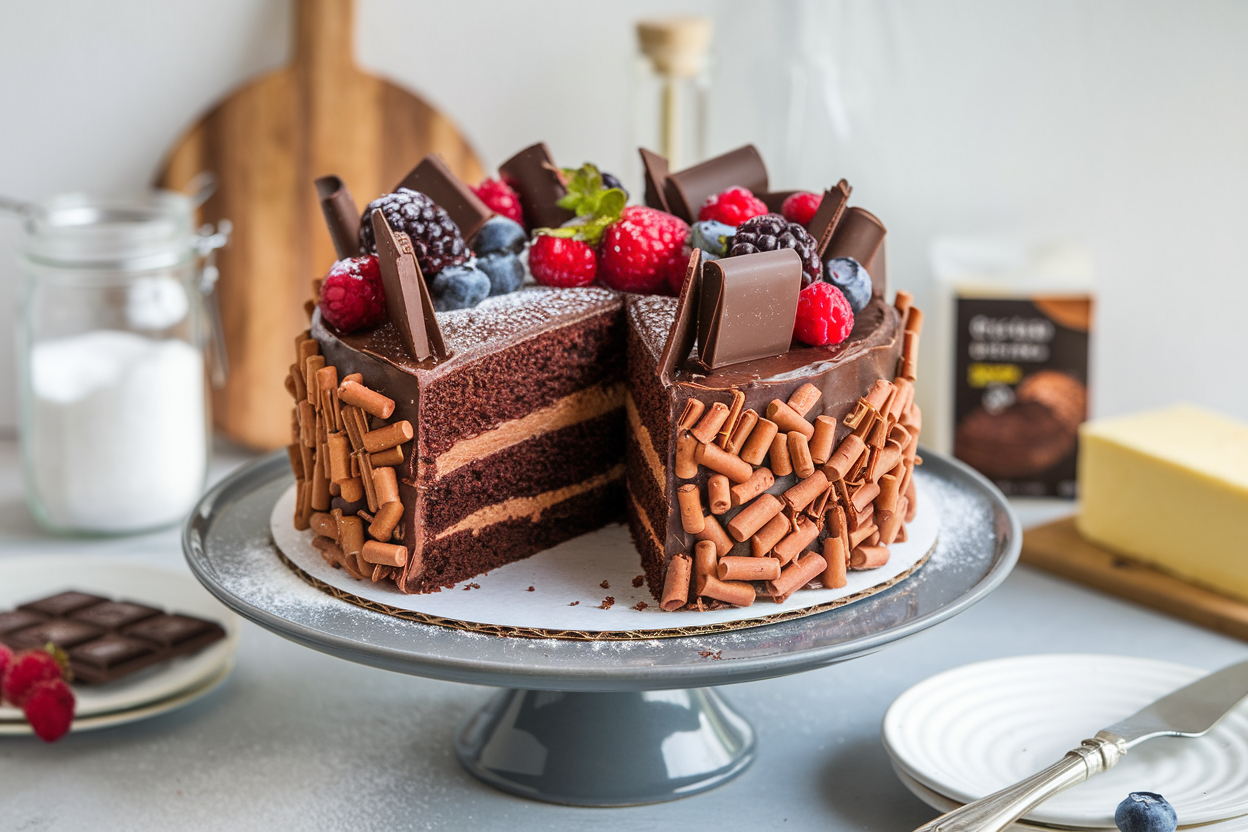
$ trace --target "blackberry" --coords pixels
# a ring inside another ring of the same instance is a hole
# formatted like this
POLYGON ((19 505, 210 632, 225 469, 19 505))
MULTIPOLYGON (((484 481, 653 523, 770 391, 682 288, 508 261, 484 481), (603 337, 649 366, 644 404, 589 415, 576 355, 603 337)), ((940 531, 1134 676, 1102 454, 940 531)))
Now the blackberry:
POLYGON ((817 243, 804 227, 796 223, 788 221, 778 214, 764 214, 746 220, 737 227, 728 256, 736 256, 788 248, 797 251, 803 263, 803 288, 822 278, 822 265, 816 253, 817 243))
POLYGON ((425 194, 406 188, 399 188, 397 192, 384 195, 368 204, 363 213, 359 238, 362 255, 375 254, 376 250, 371 215, 374 210, 380 209, 391 228, 396 232, 406 232, 410 238, 422 273, 428 279, 448 266, 461 264, 468 259, 469 250, 458 227, 443 208, 437 205, 425 194))
POLYGON ((629 195, 627 189, 625 189, 619 179, 613 175, 604 171, 600 172, 603 187, 608 189, 612 188, 616 188, 624 192, 626 197, 629 195))

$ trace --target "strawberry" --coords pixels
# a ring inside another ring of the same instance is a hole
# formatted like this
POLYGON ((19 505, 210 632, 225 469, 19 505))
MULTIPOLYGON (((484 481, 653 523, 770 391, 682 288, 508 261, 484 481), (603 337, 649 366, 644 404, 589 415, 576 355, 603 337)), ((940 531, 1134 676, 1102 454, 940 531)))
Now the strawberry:
POLYGON ((597 275, 598 265, 594 250, 588 243, 572 238, 540 234, 534 238, 529 253, 529 268, 535 280, 543 285, 563 288, 585 286, 592 282, 597 275))
POLYGON ((850 334, 854 325, 854 315, 849 302, 838 288, 826 282, 815 282, 800 292, 793 337, 802 342, 814 346, 834 345, 843 342, 850 334))
POLYGON ((324 319, 340 331, 349 332, 377 325, 386 319, 385 296, 376 255, 369 255, 341 260, 334 263, 321 286, 320 308, 324 319))
POLYGON ((797 223, 807 227, 815 215, 822 199, 822 195, 806 192, 796 192, 787 197, 782 204, 781 212, 786 220, 797 223))
POLYGON ((27 693, 23 706, 25 718, 37 735, 46 742, 53 742, 68 732, 73 720, 75 705, 74 695, 68 684, 62 679, 58 677, 53 679, 45 680, 33 685, 27 693))
POLYGON ((486 179, 476 186, 471 188, 474 194, 492 210, 498 214, 514 221, 524 227, 524 220, 521 205, 516 191, 506 183, 498 180, 486 179))
POLYGON ((688 233, 688 226, 680 219, 664 212, 645 207, 633 206, 624 209, 619 220, 608 226, 602 238, 600 268, 602 281, 609 287, 618 291, 648 294, 667 293, 669 286, 669 275, 675 270, 683 274, 685 263, 681 255, 688 233))
POLYGON ((743 187, 732 187, 720 193, 710 196, 699 210, 698 221, 714 220, 732 226, 736 226, 753 217, 768 213, 766 205, 749 190, 743 187))
POLYGON ((38 683, 49 680, 63 678, 63 669, 51 653, 43 649, 28 649, 16 654, 10 662, 0 687, 0 699, 21 708, 27 695, 38 683))

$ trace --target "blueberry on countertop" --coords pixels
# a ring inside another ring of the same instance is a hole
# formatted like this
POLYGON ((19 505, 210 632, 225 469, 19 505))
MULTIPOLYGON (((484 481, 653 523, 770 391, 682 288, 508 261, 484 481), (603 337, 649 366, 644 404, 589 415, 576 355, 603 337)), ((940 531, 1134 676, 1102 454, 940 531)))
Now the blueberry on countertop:
POLYGON ((873 292, 872 282, 867 270, 851 257, 830 259, 825 265, 825 280, 840 289, 849 302, 853 311, 856 315, 870 302, 873 292))
POLYGON ((430 292, 434 299, 434 306, 436 311, 449 311, 474 307, 489 295, 491 287, 490 277, 470 263, 446 268, 436 274, 429 286, 430 292))
POLYGON ((476 263, 477 267, 488 276, 490 283, 490 296, 507 294, 518 290, 523 285, 525 277, 525 266, 520 256, 509 252, 492 252, 480 256, 476 263))
POLYGON ((503 252, 518 253, 523 249, 527 236, 523 228, 513 220, 500 216, 494 216, 484 223, 472 240, 472 248, 478 255, 494 252, 503 252))
POLYGON ((1115 824, 1121 832, 1174 832, 1177 828, 1177 814, 1172 805, 1161 795, 1149 792, 1132 792, 1118 806, 1114 815, 1115 824))
POLYGON ((700 249, 708 254, 718 257, 726 256, 735 231, 735 227, 713 220, 708 220, 694 223, 691 229, 689 242, 692 247, 700 249))

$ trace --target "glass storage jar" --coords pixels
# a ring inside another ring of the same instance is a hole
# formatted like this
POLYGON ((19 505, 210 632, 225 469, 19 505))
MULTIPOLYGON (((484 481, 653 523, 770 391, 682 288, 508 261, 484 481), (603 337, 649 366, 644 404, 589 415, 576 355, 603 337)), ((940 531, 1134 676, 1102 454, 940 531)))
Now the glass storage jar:
POLYGON ((110 199, 74 194, 54 198, 28 210, 20 257, 23 274, 17 325, 20 396, 20 433, 27 498, 35 517, 52 531, 89 534, 123 534, 166 526, 182 520, 200 495, 206 480, 210 443, 204 348, 208 326, 200 291, 202 239, 193 229, 193 202, 185 195, 159 191, 128 199, 110 199))

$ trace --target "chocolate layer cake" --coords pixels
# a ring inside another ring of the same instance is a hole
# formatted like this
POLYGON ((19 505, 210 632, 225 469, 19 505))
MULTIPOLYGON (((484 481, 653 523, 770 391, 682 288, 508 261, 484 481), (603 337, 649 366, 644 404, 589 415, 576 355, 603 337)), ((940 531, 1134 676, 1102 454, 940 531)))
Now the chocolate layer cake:
POLYGON ((406 420, 416 433, 397 469, 403 545, 410 553, 397 584, 404 592, 424 592, 454 584, 596 528, 623 515, 623 480, 625 344, 621 298, 608 290, 531 288, 491 299, 473 309, 438 314, 449 357, 414 361, 403 349, 389 323, 363 333, 340 335, 315 315, 311 332, 328 364, 342 377, 359 372, 368 388, 395 401, 393 421, 406 420))

